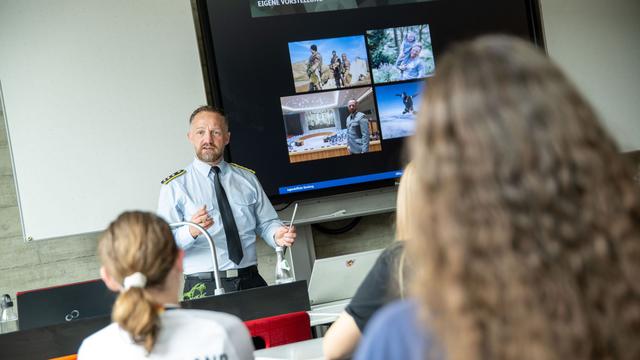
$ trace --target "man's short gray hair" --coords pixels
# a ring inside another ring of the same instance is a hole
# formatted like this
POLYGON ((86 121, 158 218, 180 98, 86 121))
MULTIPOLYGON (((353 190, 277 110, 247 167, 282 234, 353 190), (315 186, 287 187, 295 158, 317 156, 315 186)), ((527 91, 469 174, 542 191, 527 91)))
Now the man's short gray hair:
POLYGON ((228 120, 223 109, 221 108, 209 105, 204 105, 195 109, 190 116, 189 120, 189 124, 191 124, 196 115, 203 112, 209 112, 214 113, 219 115, 223 118, 225 126, 228 130, 229 129, 229 125, 228 120))

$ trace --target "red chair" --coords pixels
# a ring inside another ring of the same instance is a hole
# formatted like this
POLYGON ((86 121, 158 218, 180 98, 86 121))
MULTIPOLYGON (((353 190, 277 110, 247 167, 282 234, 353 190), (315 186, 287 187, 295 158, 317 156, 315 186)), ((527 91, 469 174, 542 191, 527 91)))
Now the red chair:
POLYGON ((264 343, 264 348, 266 348, 312 339, 309 314, 305 311, 301 311, 280 315, 252 320, 244 322, 253 338, 256 345, 256 349, 260 347, 258 344, 264 343), (261 341, 255 341, 257 337, 261 341))

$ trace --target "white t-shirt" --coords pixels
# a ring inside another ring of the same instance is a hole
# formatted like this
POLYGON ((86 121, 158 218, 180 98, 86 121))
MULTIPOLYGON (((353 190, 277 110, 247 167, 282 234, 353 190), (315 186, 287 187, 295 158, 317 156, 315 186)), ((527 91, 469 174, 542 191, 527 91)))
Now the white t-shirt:
POLYGON ((157 341, 151 353, 147 357, 143 346, 133 343, 128 333, 120 328, 118 324, 113 323, 88 337, 83 341, 78 352, 78 359, 182 359, 189 360, 204 359, 217 360, 254 359, 252 340, 246 327, 238 318, 232 315, 218 312, 199 310, 171 309, 160 314, 161 327, 157 341))

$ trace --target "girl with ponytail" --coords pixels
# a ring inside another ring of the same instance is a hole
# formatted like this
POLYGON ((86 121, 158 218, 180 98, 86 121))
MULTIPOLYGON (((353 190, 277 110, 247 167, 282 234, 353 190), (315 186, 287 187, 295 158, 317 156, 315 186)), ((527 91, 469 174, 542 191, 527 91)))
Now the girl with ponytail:
POLYGON ((113 307, 112 316, 113 323, 84 340, 79 351, 79 359, 123 358, 130 359, 173 359, 177 358, 194 359, 199 358, 222 359, 253 359, 253 346, 247 329, 239 319, 231 315, 209 311, 179 309, 177 305, 181 286, 183 251, 177 247, 168 224, 154 214, 142 212, 125 212, 112 222, 101 238, 98 249, 102 265, 100 271, 103 280, 109 289, 120 293, 113 307))

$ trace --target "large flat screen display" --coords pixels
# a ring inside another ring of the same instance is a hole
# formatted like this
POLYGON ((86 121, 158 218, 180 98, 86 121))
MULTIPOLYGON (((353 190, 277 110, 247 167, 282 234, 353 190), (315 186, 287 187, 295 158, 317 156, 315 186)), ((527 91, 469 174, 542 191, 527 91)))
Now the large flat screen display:
POLYGON ((413 134, 416 115, 421 106, 421 94, 428 89, 429 79, 437 74, 439 56, 453 43, 487 33, 506 33, 522 37, 540 44, 537 1, 528 0, 350 0, 203 0, 198 3, 205 46, 206 61, 213 104, 224 108, 230 121, 231 141, 227 155, 229 160, 254 170, 271 200, 277 202, 390 185, 400 176, 404 143, 413 134))

